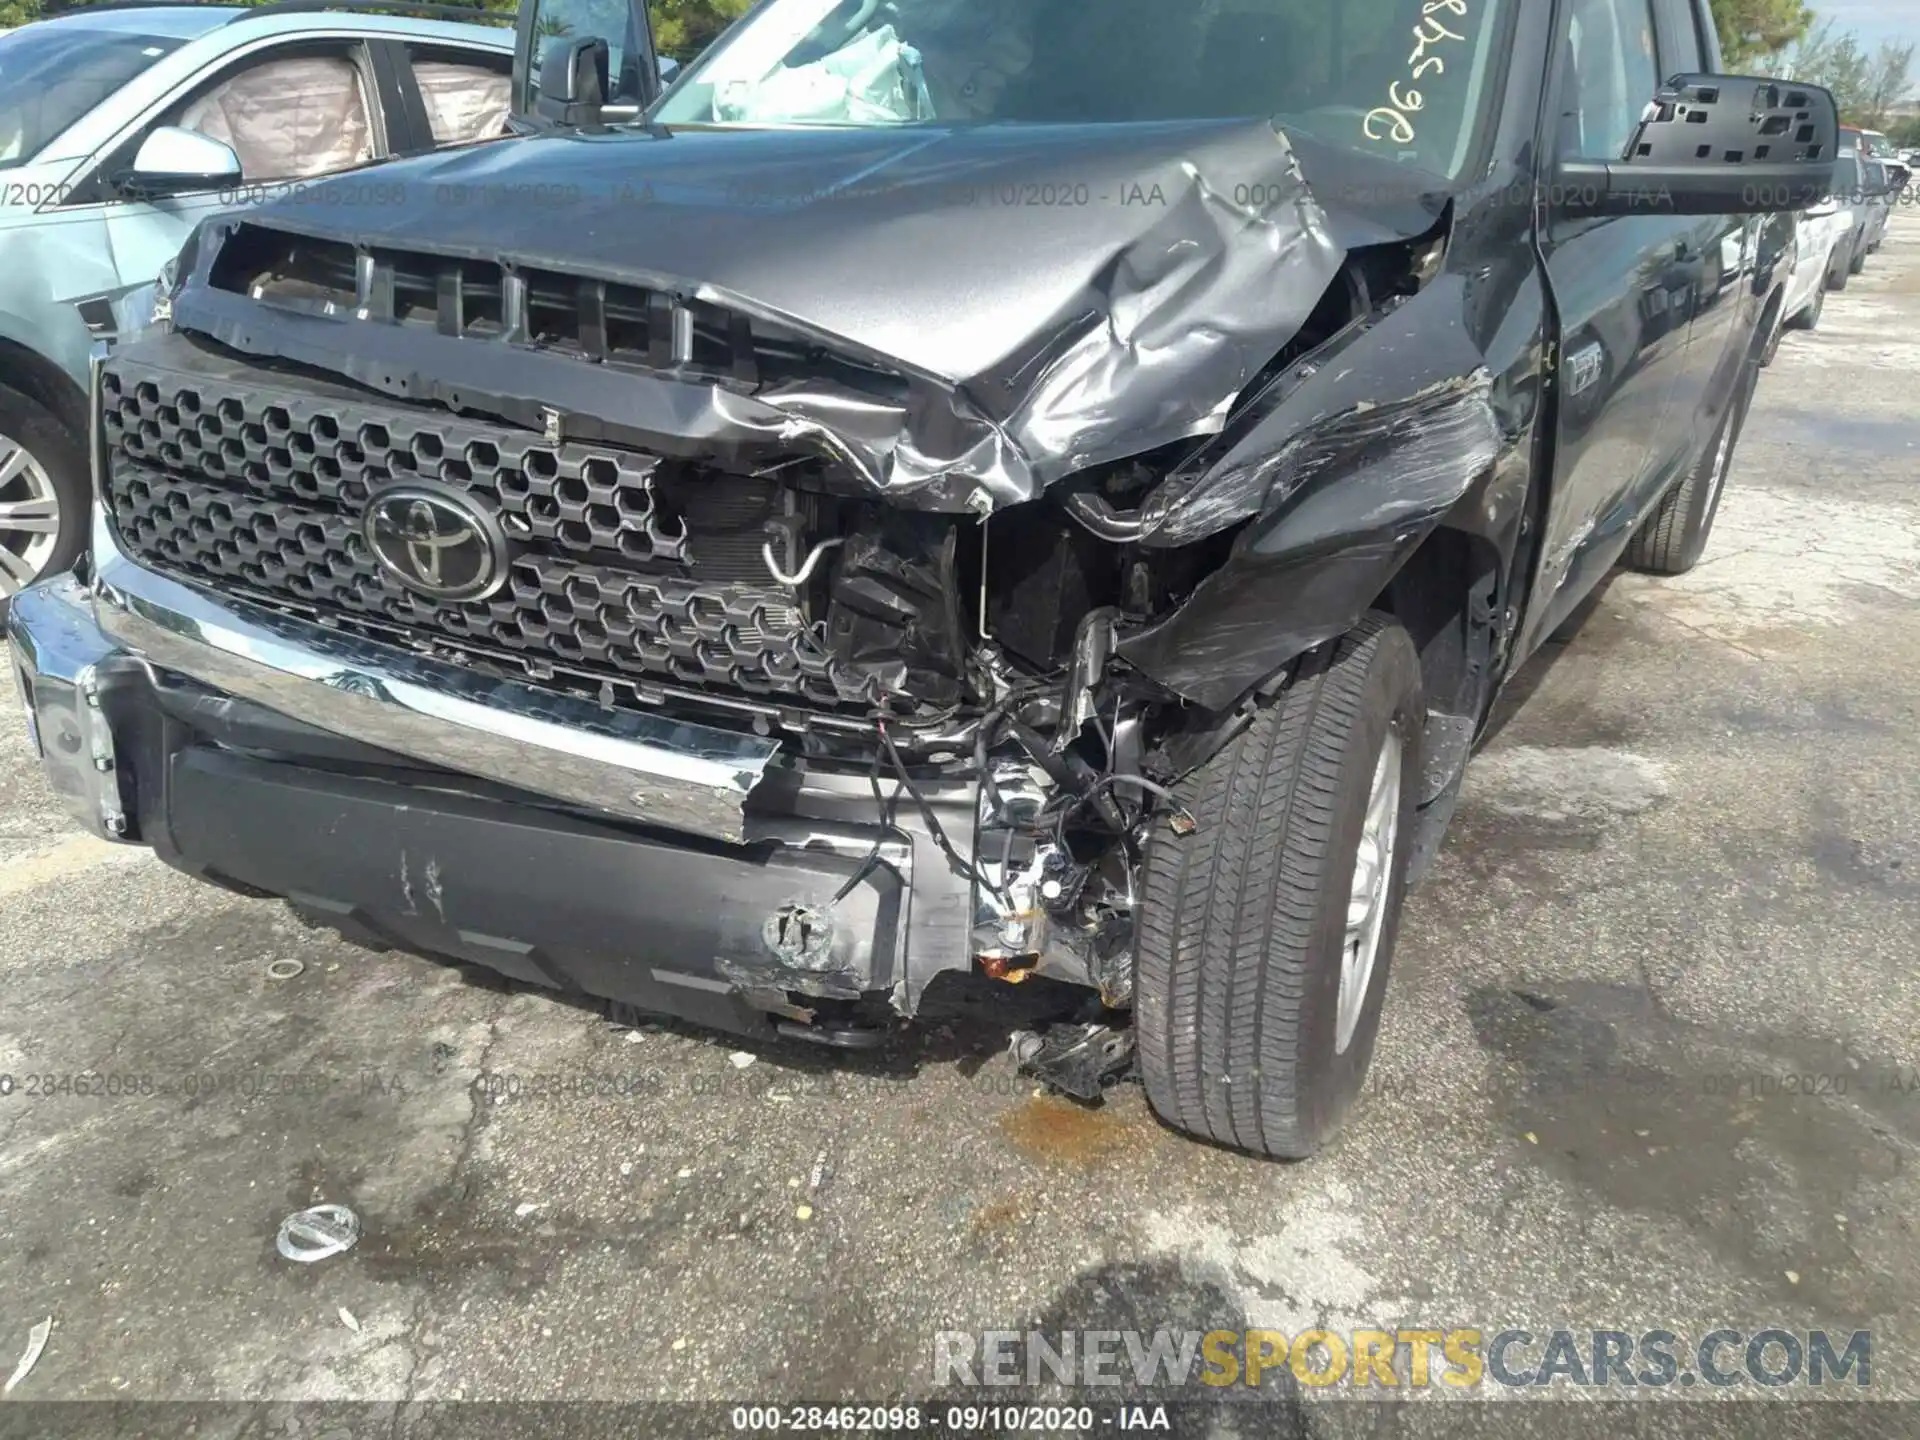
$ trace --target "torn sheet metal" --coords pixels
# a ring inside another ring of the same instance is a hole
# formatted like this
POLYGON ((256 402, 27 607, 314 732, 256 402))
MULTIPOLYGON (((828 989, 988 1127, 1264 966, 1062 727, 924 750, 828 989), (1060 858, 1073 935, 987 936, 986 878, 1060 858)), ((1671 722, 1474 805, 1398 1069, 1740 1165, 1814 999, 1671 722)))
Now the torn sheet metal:
POLYGON ((1305 651, 1349 629, 1423 540, 1493 474, 1511 444, 1496 407, 1493 378, 1460 327, 1433 323, 1460 299, 1445 281, 1367 332, 1320 359, 1315 371, 1254 404, 1211 456, 1170 479, 1154 503, 1152 543, 1182 543, 1252 518, 1229 559, 1171 616, 1120 641, 1119 657, 1175 692, 1207 708, 1223 708, 1305 651), (1410 348, 1414 329, 1428 339, 1410 348))
POLYGON ((234 220, 204 232, 174 322, 245 353, 328 367, 374 389, 532 423, 545 407, 559 411, 568 433, 769 465, 822 454, 892 501, 945 512, 1021 503, 1070 472, 1220 431, 1236 398, 1299 330, 1346 258, 1286 139, 1265 122, 1236 120, 1112 126, 710 131, 543 137, 396 163, 384 169, 378 205, 347 190, 248 213, 246 224, 441 263, 457 259, 619 283, 706 305, 815 350, 822 360, 798 377, 733 384, 679 367, 620 370, 529 347, 508 318, 505 336, 483 341, 380 320, 276 310, 208 282, 234 220), (542 196, 540 204, 499 203, 522 189, 542 196))

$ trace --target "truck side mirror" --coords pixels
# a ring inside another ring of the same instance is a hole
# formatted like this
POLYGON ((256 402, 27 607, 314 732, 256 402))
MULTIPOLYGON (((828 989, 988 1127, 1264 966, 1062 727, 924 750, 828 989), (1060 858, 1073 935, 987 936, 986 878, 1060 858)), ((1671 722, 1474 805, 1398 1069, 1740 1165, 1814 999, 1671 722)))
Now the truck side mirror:
POLYGON ((1555 190, 1575 214, 1751 215, 1803 210, 1831 193, 1840 149, 1838 106, 1831 92, 1820 87, 1753 77, 1688 75, 1672 78, 1653 99, 1623 157, 1613 164, 1571 160, 1561 164, 1555 190))
POLYGON ((609 91, 610 48, 605 38, 588 35, 551 47, 541 63, 537 101, 537 114, 553 123, 571 127, 597 125, 609 91))

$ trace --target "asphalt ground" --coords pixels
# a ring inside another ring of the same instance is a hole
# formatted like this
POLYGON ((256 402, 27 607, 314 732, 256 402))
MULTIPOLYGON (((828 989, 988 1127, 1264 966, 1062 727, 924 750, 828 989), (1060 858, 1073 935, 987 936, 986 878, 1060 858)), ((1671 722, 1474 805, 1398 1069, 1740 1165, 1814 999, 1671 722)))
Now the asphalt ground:
MULTIPOLYGON (((0 718, 0 1056, 0 1372, 9 1371, 35 1321, 55 1320, 40 1362, 0 1408, 30 1400, 721 1401, 1007 1399, 934 1370, 936 1335, 997 1330, 1528 1330, 1508 1370, 1539 1369, 1550 1331, 1674 1332, 1684 1372, 1710 1331, 1872 1332, 1872 1384, 1711 1387, 1736 1434, 1790 1402, 1920 1399, 1920 942, 1920 217, 1904 210, 1883 254, 1766 373, 1706 563, 1679 581, 1617 577, 1579 631, 1531 664, 1470 779, 1449 843, 1406 915, 1371 1089, 1341 1142, 1311 1164, 1271 1165, 1189 1143, 1157 1124, 1134 1086, 1093 1110, 1036 1094, 1004 1056, 1005 1027, 969 1008, 872 1058, 759 1049, 671 1027, 632 1029, 564 1001, 400 954, 374 954, 72 831, 43 785, 11 701, 0 718), (280 1218, 317 1200, 350 1204, 365 1227, 352 1251, 306 1267, 275 1254, 280 1218), (134 1093, 71 1093, 59 1078, 92 1073, 134 1093)), ((1318 1434, 1356 1397, 1530 1399, 1521 1428, 1562 1435, 1581 1401, 1629 1394, 1659 1404, 1690 1393, 1573 1386, 1310 1387, 1280 1364, 1264 1388, 1184 1389, 1207 1405, 1257 1394, 1287 1407, 1293 1429, 1318 1434)), ((1806 1434, 1871 1414, 1867 1434, 1920 1429, 1920 1412, 1821 1406, 1806 1434)), ((1271 1414, 1218 1410, 1201 1430, 1268 1434, 1271 1414)), ((1692 1410, 1663 1412, 1655 1434, 1706 1425, 1692 1410)), ((204 1418, 202 1433, 260 1433, 233 1416, 204 1418)), ((1105 1402, 1113 1391, 1051 1387, 1045 1394, 1105 1402)))

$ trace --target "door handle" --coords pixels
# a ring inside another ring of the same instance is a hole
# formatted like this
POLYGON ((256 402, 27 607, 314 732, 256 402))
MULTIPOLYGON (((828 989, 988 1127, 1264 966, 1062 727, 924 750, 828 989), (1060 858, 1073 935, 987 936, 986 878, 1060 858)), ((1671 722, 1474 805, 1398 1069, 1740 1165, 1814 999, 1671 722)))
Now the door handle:
POLYGON ((1682 238, 1674 245, 1674 259, 1683 262, 1691 258, 1693 254, 1692 246, 1688 240, 1682 238))

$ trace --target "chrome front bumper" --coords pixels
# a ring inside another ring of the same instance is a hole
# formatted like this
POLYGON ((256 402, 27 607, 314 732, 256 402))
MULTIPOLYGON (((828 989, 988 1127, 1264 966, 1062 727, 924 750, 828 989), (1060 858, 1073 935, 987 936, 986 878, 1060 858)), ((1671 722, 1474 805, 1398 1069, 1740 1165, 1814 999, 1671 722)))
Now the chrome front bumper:
POLYGON ((127 837, 128 821, 112 728, 100 705, 99 667, 119 651, 96 624, 90 596, 72 575, 60 575, 31 586, 14 598, 7 621, 15 659, 15 673, 31 738, 50 784, 69 812, 94 835, 118 841, 127 837))
POLYGON ((15 599, 8 624, 31 724, 51 781, 77 816, 95 833, 116 839, 126 830, 110 733, 95 698, 97 668, 115 656, 178 675, 382 750, 632 821, 737 844, 745 838, 744 803, 778 753, 775 740, 621 711, 411 657, 403 651, 320 629, 234 599, 217 600, 137 565, 120 552, 107 525, 96 517, 91 588, 63 575, 30 588, 15 599))

